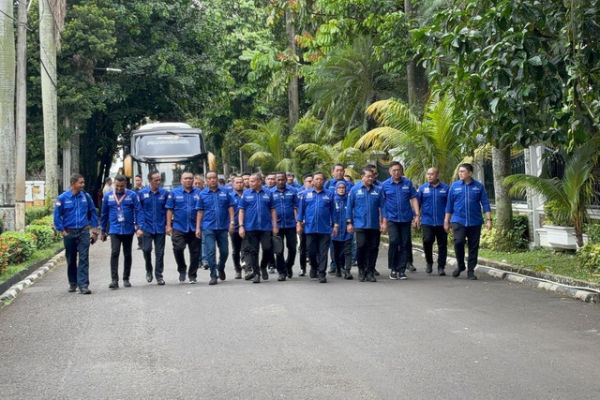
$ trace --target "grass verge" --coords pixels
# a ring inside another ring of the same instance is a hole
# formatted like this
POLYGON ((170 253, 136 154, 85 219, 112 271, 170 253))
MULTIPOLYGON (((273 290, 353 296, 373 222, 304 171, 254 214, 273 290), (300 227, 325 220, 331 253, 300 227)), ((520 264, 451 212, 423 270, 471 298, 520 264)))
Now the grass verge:
POLYGON ((38 250, 33 253, 31 257, 24 262, 20 264, 14 265, 9 265, 5 271, 0 276, 0 282, 6 281, 8 279, 12 276, 18 273, 31 265, 43 260, 52 258, 56 253, 60 249, 63 247, 63 242, 59 241, 44 249, 38 250))

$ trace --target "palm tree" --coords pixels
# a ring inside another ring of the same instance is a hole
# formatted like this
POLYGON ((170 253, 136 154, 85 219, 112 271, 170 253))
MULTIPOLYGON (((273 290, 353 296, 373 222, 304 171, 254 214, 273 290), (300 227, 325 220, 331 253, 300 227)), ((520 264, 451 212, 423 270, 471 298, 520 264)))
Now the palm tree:
POLYGON ((242 135, 246 142, 241 148, 245 153, 250 155, 248 161, 250 165, 259 167, 263 172, 279 170, 286 171, 291 170, 292 164, 292 160, 289 156, 289 152, 285 135, 285 124, 280 118, 273 118, 269 122, 263 123, 264 122, 256 123, 254 129, 245 130, 242 135))
POLYGON ((565 170, 562 178, 547 178, 522 174, 511 175, 505 178, 504 183, 510 187, 509 194, 514 195, 523 195, 527 189, 544 196, 547 202, 553 202, 558 218, 572 221, 575 231, 578 247, 583 246, 583 226, 588 217, 586 210, 591 201, 593 194, 592 185, 594 178, 592 172, 598 161, 598 149, 600 145, 600 136, 596 136, 588 143, 563 156, 565 160, 565 170))
POLYGON ((454 102, 451 96, 441 96, 438 92, 434 92, 425 105, 425 114, 421 121, 404 102, 393 99, 378 101, 367 108, 366 113, 372 117, 380 126, 368 132, 359 139, 355 146, 362 149, 376 149, 386 151, 393 157, 399 156, 405 163, 405 174, 415 181, 424 182, 427 169, 433 166, 438 167, 440 174, 440 179, 446 182, 450 182, 454 174, 454 170, 463 159, 463 148, 460 135, 453 131, 454 121, 454 102))

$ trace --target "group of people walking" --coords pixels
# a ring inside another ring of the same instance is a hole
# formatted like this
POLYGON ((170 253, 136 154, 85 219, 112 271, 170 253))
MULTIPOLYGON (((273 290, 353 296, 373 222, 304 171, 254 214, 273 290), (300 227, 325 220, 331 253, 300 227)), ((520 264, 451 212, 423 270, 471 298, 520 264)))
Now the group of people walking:
POLYGON ((328 181, 323 171, 304 175, 300 185, 291 173, 277 172, 264 176, 260 173, 231 176, 229 182, 220 182, 216 172, 210 170, 203 178, 184 171, 181 177, 181 185, 169 191, 162 189, 160 172, 150 172, 147 177, 149 185, 143 188, 141 176, 136 177, 135 191, 127 189, 127 178, 118 174, 114 179, 114 187, 103 195, 99 221, 90 197, 84 190, 84 178, 78 174, 72 175, 69 189, 57 198, 54 213, 54 226, 63 236, 68 267, 69 291, 89 294, 88 261, 89 246, 98 239, 111 241, 111 289, 119 288, 119 257, 122 249, 124 260, 122 285, 130 287, 133 236, 137 236, 144 255, 147 281, 163 285, 165 238, 170 235, 180 282, 197 283, 197 272, 203 259, 210 270, 209 286, 226 279, 225 266, 231 249, 236 278, 258 283, 269 278, 268 266, 276 266, 279 282, 293 277, 299 239, 299 276, 307 274, 322 283, 327 283, 328 254, 332 253, 330 272, 346 279, 354 279, 351 270, 355 252, 360 282, 375 282, 378 273, 375 268, 382 234, 389 234, 388 258, 389 280, 407 279, 406 270, 412 262, 411 227, 422 228, 427 273, 433 273, 433 243, 438 241, 437 273, 445 276, 448 231, 452 230, 458 266, 451 274, 456 278, 466 269, 468 279, 477 279, 474 274, 484 213, 487 230, 492 228, 489 202, 483 185, 472 178, 473 168, 471 164, 461 164, 458 171, 459 179, 450 186, 439 180, 438 169, 430 168, 427 172, 427 182, 416 189, 411 180, 404 176, 401 163, 394 161, 389 166, 390 178, 382 182, 377 181, 377 169, 372 164, 361 168, 360 181, 353 183, 345 173, 344 165, 336 164, 328 181), (464 260, 464 243, 468 244, 468 266, 464 260), (190 251, 187 261, 184 253, 186 248, 190 251))

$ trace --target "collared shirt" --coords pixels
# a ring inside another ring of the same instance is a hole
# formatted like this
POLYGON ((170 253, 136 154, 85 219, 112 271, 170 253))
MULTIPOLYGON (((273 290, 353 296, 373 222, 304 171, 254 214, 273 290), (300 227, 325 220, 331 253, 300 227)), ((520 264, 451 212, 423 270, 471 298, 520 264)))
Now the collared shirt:
POLYGON ((204 211, 201 226, 202 230, 227 230, 230 224, 229 213, 229 208, 234 207, 234 203, 232 197, 224 187, 219 187, 215 190, 210 190, 208 187, 200 192, 200 197, 196 206, 197 210, 201 210, 204 211))
POLYGON ((273 227, 271 216, 271 209, 275 208, 273 201, 272 194, 268 191, 266 191, 261 188, 261 190, 257 192, 252 189, 248 189, 244 192, 241 200, 239 203, 239 209, 245 210, 244 219, 244 229, 247 231, 271 231, 273 227))
POLYGON ((298 212, 297 221, 304 222, 304 234, 318 233, 323 234, 332 234, 334 206, 333 196, 329 191, 324 189, 318 192, 313 188, 305 191, 300 201, 298 212))
POLYGON ((238 231, 239 227, 239 205, 243 195, 243 191, 241 195, 239 194, 234 190, 232 190, 230 194, 231 196, 234 208, 234 220, 235 224, 234 228, 236 232, 238 231))
POLYGON ((55 203, 53 221, 56 230, 60 232, 66 229, 80 229, 89 225, 93 227, 98 227, 98 220, 96 210, 90 195, 83 191, 79 192, 75 195, 69 190, 59 195, 55 203))
POLYGON ((335 194, 334 197, 334 223, 338 223, 338 234, 331 239, 337 241, 345 241, 351 239, 352 235, 347 232, 346 214, 347 202, 348 195, 346 193, 342 196, 335 194))
POLYGON ((383 215, 384 199, 384 195, 382 190, 373 185, 368 189, 363 185, 362 181, 353 186, 348 197, 348 203, 346 213, 346 219, 352 222, 355 229, 380 229, 379 221, 380 209, 383 215))
POLYGON ((101 221, 101 231, 105 233, 114 234, 132 234, 136 231, 134 226, 141 217, 141 208, 137 194, 131 190, 127 189, 121 194, 111 191, 104 195, 102 204, 101 221))
POLYGON ((346 193, 349 193, 353 185, 351 182, 344 180, 346 179, 338 180, 336 178, 332 178, 324 183, 324 188, 330 190, 335 190, 336 187, 338 182, 342 182, 345 184, 346 188, 346 193))
POLYGON ((165 207, 173 210, 173 218, 172 225, 174 229, 184 232, 196 231, 196 216, 197 214, 196 205, 200 197, 200 190, 194 186, 188 191, 184 190, 183 186, 179 186, 169 193, 165 207))
POLYGON ((482 212, 490 212, 491 210, 487 195, 484 186, 473 178, 469 184, 461 180, 455 181, 451 186, 449 190, 448 198, 445 212, 452 214, 451 223, 458 223, 464 226, 474 226, 483 224, 482 212))
POLYGON ((271 189, 277 215, 278 228, 294 228, 296 223, 294 210, 298 208, 298 197, 297 190, 291 186, 286 184, 285 189, 281 190, 276 186, 271 189))
POLYGON ((385 210, 384 214, 387 219, 392 222, 411 222, 414 216, 414 212, 411 203, 411 199, 416 198, 417 194, 411 180, 405 177, 401 177, 400 182, 395 182, 391 177, 382 183, 382 187, 385 197, 385 210))
POLYGON ((166 203, 169 192, 160 186, 156 192, 151 191, 149 185, 138 192, 138 196, 142 211, 138 226, 144 232, 152 234, 165 234, 166 218, 166 203))
POLYGON ((421 210, 421 225, 441 226, 443 225, 449 189, 448 185, 440 181, 439 181, 438 185, 434 186, 428 182, 420 186, 417 193, 417 198, 419 202, 421 210))

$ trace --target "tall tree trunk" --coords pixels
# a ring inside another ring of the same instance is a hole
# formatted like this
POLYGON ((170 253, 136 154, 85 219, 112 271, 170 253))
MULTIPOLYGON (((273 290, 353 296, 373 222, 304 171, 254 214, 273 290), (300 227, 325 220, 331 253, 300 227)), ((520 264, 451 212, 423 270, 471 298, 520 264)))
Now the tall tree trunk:
POLYGON ((15 204, 15 229, 19 231, 24 231, 25 227, 25 192, 26 170, 26 136, 27 110, 26 106, 27 94, 26 75, 27 61, 26 57, 27 33, 27 1, 19 1, 18 10, 17 45, 16 57, 17 61, 16 78, 16 142, 15 155, 16 159, 15 204))
POLYGON ((512 202, 507 188, 504 184, 504 178, 511 174, 511 146, 507 145, 502 147, 492 147, 492 157, 493 177, 495 196, 496 213, 497 227, 500 232, 507 232, 511 230, 513 226, 512 211, 512 202))
MULTIPOLYGON (((294 68, 293 74, 288 85, 288 97, 289 119, 289 132, 291 133, 299 119, 299 89, 297 68, 294 68)), ((295 31, 295 20, 293 12, 287 8, 285 13, 286 17, 286 33, 290 55, 292 58, 292 62, 295 63, 297 55, 295 39, 296 34, 295 31)))
POLYGON ((77 172, 80 173, 80 136, 79 132, 78 132, 71 137, 72 144, 71 157, 71 167, 73 172, 77 172))
MULTIPOLYGON (((429 90, 428 81, 425 68, 420 63, 421 55, 416 55, 413 59, 408 62, 407 69, 408 99, 410 109, 417 115, 422 116, 424 112, 424 106, 426 102, 429 90)), ((414 11, 410 0, 404 0, 405 16, 411 20, 414 16, 414 11)))
POLYGON ((56 91, 57 87, 56 60, 56 27, 52 11, 48 0, 39 0, 39 8, 40 20, 39 24, 40 44, 41 80, 43 119, 45 164, 45 189, 46 187, 45 199, 46 205, 52 204, 58 193, 58 165, 57 154, 58 150, 57 135, 57 96, 56 91))
POLYGON ((13 14, 13 0, 0 0, 0 103, 0 217, 4 230, 13 230, 15 226, 15 116, 14 112, 15 100, 15 48, 13 14))

